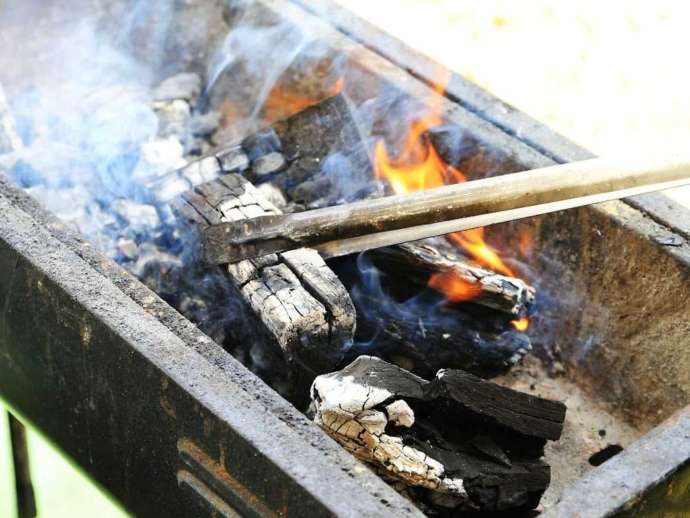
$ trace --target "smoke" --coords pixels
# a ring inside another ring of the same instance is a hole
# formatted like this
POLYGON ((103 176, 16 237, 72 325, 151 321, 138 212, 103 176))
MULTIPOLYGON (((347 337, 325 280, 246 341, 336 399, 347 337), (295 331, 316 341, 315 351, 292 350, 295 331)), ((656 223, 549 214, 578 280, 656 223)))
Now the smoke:
MULTIPOLYGON (((55 2, 30 1, 4 3, 0 9, 0 24, 2 31, 0 50, 0 81, 7 93, 9 108, 23 146, 12 154, 3 156, 1 163, 20 186, 31 189, 37 198, 88 236, 103 241, 104 235, 117 234, 121 229, 108 209, 115 199, 138 200, 141 196, 134 173, 139 167, 139 177, 155 174, 141 159, 142 146, 154 138, 158 129, 158 120, 150 105, 150 90, 155 68, 136 59, 122 42, 137 25, 140 14, 139 7, 147 2, 137 2, 130 14, 110 31, 103 30, 102 15, 95 3, 79 2, 67 9, 55 2), (30 37, 25 35, 30 26, 30 37)), ((172 1, 155 3, 163 15, 172 8, 172 1)), ((154 40, 161 40, 165 25, 154 31, 154 40)))
MULTIPOLYGON (((284 18, 259 15, 252 2, 239 2, 229 11, 223 0, 122 0, 113 2, 77 0, 68 4, 55 0, 30 0, 0 3, 0 83, 6 93, 8 107, 18 138, 11 153, 0 154, 0 166, 16 183, 146 283, 221 343, 229 326, 242 326, 232 318, 239 313, 226 280, 220 273, 203 269, 197 255, 197 235, 178 225, 167 206, 151 203, 150 182, 211 148, 207 133, 192 136, 193 122, 207 111, 220 110, 244 135, 265 123, 265 110, 276 90, 284 94, 278 100, 295 106, 324 98, 339 78, 349 70, 344 56, 329 48, 313 34, 284 18), (180 71, 206 74, 190 92, 161 106, 157 94, 160 81, 180 71)), ((321 202, 338 203, 387 194, 385 186, 372 179, 371 159, 374 142, 383 137, 394 155, 412 121, 435 111, 424 99, 416 100, 389 85, 380 85, 364 100, 355 83, 357 107, 353 110, 360 141, 351 149, 335 149, 318 163, 332 190, 321 202)), ((464 314, 445 312, 442 295, 428 289, 402 296, 388 290, 385 277, 365 255, 357 260, 357 278, 351 282, 352 295, 369 335, 360 335, 358 345, 366 348, 375 342, 384 320, 416 321, 440 329, 462 326, 464 314)), ((430 138, 450 143, 442 153, 450 163, 460 162, 476 144, 458 127, 438 128, 430 138)))

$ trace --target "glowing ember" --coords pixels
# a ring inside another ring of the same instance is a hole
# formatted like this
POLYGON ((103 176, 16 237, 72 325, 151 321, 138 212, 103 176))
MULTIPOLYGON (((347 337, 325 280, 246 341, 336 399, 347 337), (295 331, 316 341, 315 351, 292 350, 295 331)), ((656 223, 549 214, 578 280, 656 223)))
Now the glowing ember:
POLYGON ((529 326, 529 319, 526 317, 520 319, 511 321, 511 323, 515 329, 522 332, 527 330, 529 326))
POLYGON ((435 274, 430 279, 428 285, 438 291, 443 293, 450 302, 459 302, 471 300, 478 296, 482 292, 478 284, 468 282, 451 269, 447 271, 435 274))
POLYGON ((263 118, 268 121, 273 121, 281 119, 299 112, 310 106, 311 106, 326 98, 336 95, 342 91, 344 86, 344 80, 341 76, 333 84, 321 97, 317 98, 305 95, 304 93, 279 84, 274 87, 270 92, 264 104, 263 111, 263 118))

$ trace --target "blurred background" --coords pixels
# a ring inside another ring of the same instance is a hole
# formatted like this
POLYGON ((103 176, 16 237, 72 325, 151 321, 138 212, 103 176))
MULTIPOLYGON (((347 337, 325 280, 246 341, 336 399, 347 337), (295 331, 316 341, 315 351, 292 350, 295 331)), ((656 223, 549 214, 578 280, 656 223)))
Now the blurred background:
MULTIPOLYGON (((684 60, 689 38, 687 26, 690 4, 669 0, 645 1, 631 0, 560 2, 553 0, 533 0, 529 2, 501 0, 337 0, 342 4, 401 40, 475 82, 509 103, 597 154, 620 154, 647 149, 681 149, 690 138, 690 70, 684 60)), ((29 444, 40 517, 111 517, 126 515, 33 431, 29 433, 29 444)), ((0 517, 14 517, 14 496, 6 415, 0 414, 0 517)), ((667 193, 690 208, 690 189, 667 193)))

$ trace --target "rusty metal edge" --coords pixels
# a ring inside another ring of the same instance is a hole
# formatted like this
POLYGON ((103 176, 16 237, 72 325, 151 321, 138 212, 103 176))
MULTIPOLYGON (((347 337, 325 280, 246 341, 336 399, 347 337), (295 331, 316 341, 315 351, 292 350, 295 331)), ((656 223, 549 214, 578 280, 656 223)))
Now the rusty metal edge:
MULTIPOLYGON (((216 479, 217 485, 232 494, 234 489, 223 482, 229 474, 256 497, 240 514, 268 508, 280 516, 301 512, 319 516, 420 515, 419 511, 359 462, 155 294, 40 207, 33 199, 15 188, 0 174, 0 301, 0 392, 11 409, 58 445, 69 457, 129 510, 140 516, 207 514, 209 501, 190 512, 189 491, 179 491, 178 470, 189 467, 177 447, 183 438, 224 468, 222 473, 192 473, 196 478, 216 479)), ((211 495, 237 510, 236 505, 218 494, 211 495)))

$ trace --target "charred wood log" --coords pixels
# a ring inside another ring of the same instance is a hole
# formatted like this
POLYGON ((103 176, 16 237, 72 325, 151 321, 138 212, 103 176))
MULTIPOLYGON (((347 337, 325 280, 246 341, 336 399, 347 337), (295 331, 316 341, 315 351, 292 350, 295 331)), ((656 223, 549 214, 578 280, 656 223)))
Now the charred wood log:
MULTIPOLYGON (((360 336, 371 337, 368 341, 377 343, 374 354, 406 368, 421 376, 431 376, 438 370, 444 368, 463 369, 483 378, 491 378, 506 372, 532 350, 531 342, 527 335, 508 326, 498 330, 490 328, 492 324, 482 321, 482 317, 460 311, 451 311, 430 315, 423 311, 417 318, 410 314, 397 315, 386 307, 387 302, 366 301, 363 308, 361 299, 356 299, 356 305, 359 316, 358 327, 360 336)), ((354 347, 350 354, 363 353, 369 349, 368 345, 354 347)), ((486 319, 490 321, 493 317, 487 314, 486 319)))
POLYGON ((424 505, 434 509, 505 511, 527 510, 536 507, 550 480, 550 468, 542 459, 545 440, 555 440, 561 435, 566 407, 561 403, 532 396, 488 382, 462 371, 442 370, 430 382, 376 358, 362 356, 342 370, 316 378, 311 391, 315 422, 357 457, 371 464, 389 480, 403 483, 424 505))
POLYGON ((519 318, 526 315, 534 301, 535 290, 521 279, 499 274, 475 265, 462 255, 459 250, 444 239, 437 238, 414 242, 369 251, 374 264, 380 267, 385 267, 388 273, 422 287, 427 285, 431 275, 439 273, 451 273, 468 286, 470 290, 475 289, 470 302, 519 318))
MULTIPOLYGON (((247 260, 227 265, 227 273, 243 305, 244 314, 235 317, 245 321, 252 346, 249 355, 259 371, 272 380, 284 375, 276 384, 283 386, 287 396, 299 404, 307 399, 309 385, 316 375, 334 369, 352 342, 355 322, 354 308, 348 293, 335 275, 314 250, 299 249, 283 254, 274 254, 254 260, 247 260)), ((185 193, 172 204, 177 214, 200 230, 208 225, 223 221, 237 221, 266 214, 280 214, 279 210, 264 198, 252 184, 240 176, 231 174, 203 184, 185 193)))

